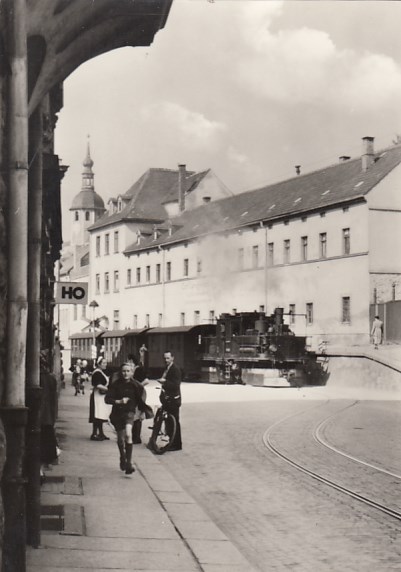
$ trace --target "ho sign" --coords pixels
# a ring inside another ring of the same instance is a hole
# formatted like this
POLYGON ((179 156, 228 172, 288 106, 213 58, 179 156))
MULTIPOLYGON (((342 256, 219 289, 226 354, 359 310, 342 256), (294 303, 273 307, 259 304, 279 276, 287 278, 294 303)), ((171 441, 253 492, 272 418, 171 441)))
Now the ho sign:
POLYGON ((59 304, 81 304, 86 305, 88 301, 88 283, 68 282, 57 282, 56 285, 55 301, 59 304))

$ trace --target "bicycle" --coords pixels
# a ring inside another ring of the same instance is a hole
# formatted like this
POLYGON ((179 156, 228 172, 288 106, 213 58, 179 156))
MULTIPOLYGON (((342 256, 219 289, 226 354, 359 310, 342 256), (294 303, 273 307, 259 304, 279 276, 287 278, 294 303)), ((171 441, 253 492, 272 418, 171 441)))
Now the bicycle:
POLYGON ((151 436, 147 447, 155 453, 160 455, 169 450, 174 440, 176 432, 176 421, 173 415, 166 410, 162 405, 157 410, 154 419, 151 436))

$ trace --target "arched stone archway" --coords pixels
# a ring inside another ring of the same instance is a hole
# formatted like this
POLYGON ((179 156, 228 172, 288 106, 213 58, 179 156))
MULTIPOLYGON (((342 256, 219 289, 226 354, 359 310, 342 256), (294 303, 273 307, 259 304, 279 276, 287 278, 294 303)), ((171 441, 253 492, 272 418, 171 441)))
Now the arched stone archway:
POLYGON ((52 343, 54 263, 59 258, 61 246, 59 185, 65 170, 60 164, 53 146, 56 115, 63 105, 62 82, 81 64, 102 53, 125 46, 147 46, 151 44, 157 31, 165 26, 173 0, 3 0, 0 6, 0 401, 2 422, 0 426, 0 471, 3 475, 2 486, 4 502, 0 504, 0 524, 5 514, 5 528, 0 533, 2 540, 2 571, 25 572, 26 520, 29 544, 39 544, 40 488, 39 471, 40 387, 39 356, 40 340, 48 346, 52 343))

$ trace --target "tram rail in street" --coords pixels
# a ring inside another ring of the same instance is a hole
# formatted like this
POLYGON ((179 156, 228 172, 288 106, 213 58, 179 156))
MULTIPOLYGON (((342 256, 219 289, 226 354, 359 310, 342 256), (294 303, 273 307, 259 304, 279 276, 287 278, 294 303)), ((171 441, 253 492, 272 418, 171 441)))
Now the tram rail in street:
MULTIPOLYGON (((263 443, 268 450, 294 468, 322 483, 389 516, 401 522, 401 510, 396 510, 380 502, 375 501, 367 495, 359 493, 346 486, 341 485, 333 479, 328 478, 322 475, 298 461, 295 460, 273 443, 272 438, 273 431, 281 425, 289 420, 301 415, 306 412, 303 411, 280 420, 267 429, 263 435, 263 443)), ((327 442, 322 436, 322 430, 327 424, 331 420, 340 413, 356 405, 359 401, 356 401, 351 404, 329 416, 318 424, 314 429, 312 435, 315 442, 335 454, 339 455, 356 464, 370 469, 376 471, 378 475, 385 475, 401 481, 401 475, 386 470, 376 465, 362 460, 341 450, 327 442)), ((316 408, 312 407, 308 411, 316 408)))

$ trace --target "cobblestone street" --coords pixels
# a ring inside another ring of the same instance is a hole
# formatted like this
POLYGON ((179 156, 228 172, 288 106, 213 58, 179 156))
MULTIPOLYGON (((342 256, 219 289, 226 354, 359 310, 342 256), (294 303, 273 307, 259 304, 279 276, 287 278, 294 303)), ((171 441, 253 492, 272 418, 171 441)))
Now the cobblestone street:
MULTIPOLYGON (((228 387, 215 388, 203 386, 185 386, 187 398, 182 410, 184 451, 168 454, 160 459, 185 489, 201 506, 251 563, 260 571, 338 572, 342 571, 359 572, 368 568, 380 572, 400 569, 401 551, 399 547, 401 524, 318 482, 288 466, 266 449, 262 437, 267 428, 286 417, 308 409, 312 410, 327 405, 325 390, 258 390, 250 388, 228 387), (219 402, 213 402, 213 395, 217 393, 219 402), (224 401, 223 391, 230 401, 224 401), (252 389, 259 392, 252 397, 252 389), (196 403, 198 394, 202 403, 196 403)), ((385 467, 400 470, 397 450, 392 445, 401 425, 399 401, 367 401, 340 417, 340 424, 330 423, 327 433, 334 445, 369 461, 373 460, 385 467)), ((293 420, 294 433, 290 436, 292 446, 298 446, 300 458, 305 437, 301 422, 299 433, 293 420)), ((340 409, 353 401, 344 400, 335 404, 340 409)), ((398 494, 399 481, 394 488, 394 499, 398 494)), ((357 467, 352 477, 357 480, 357 467)))

